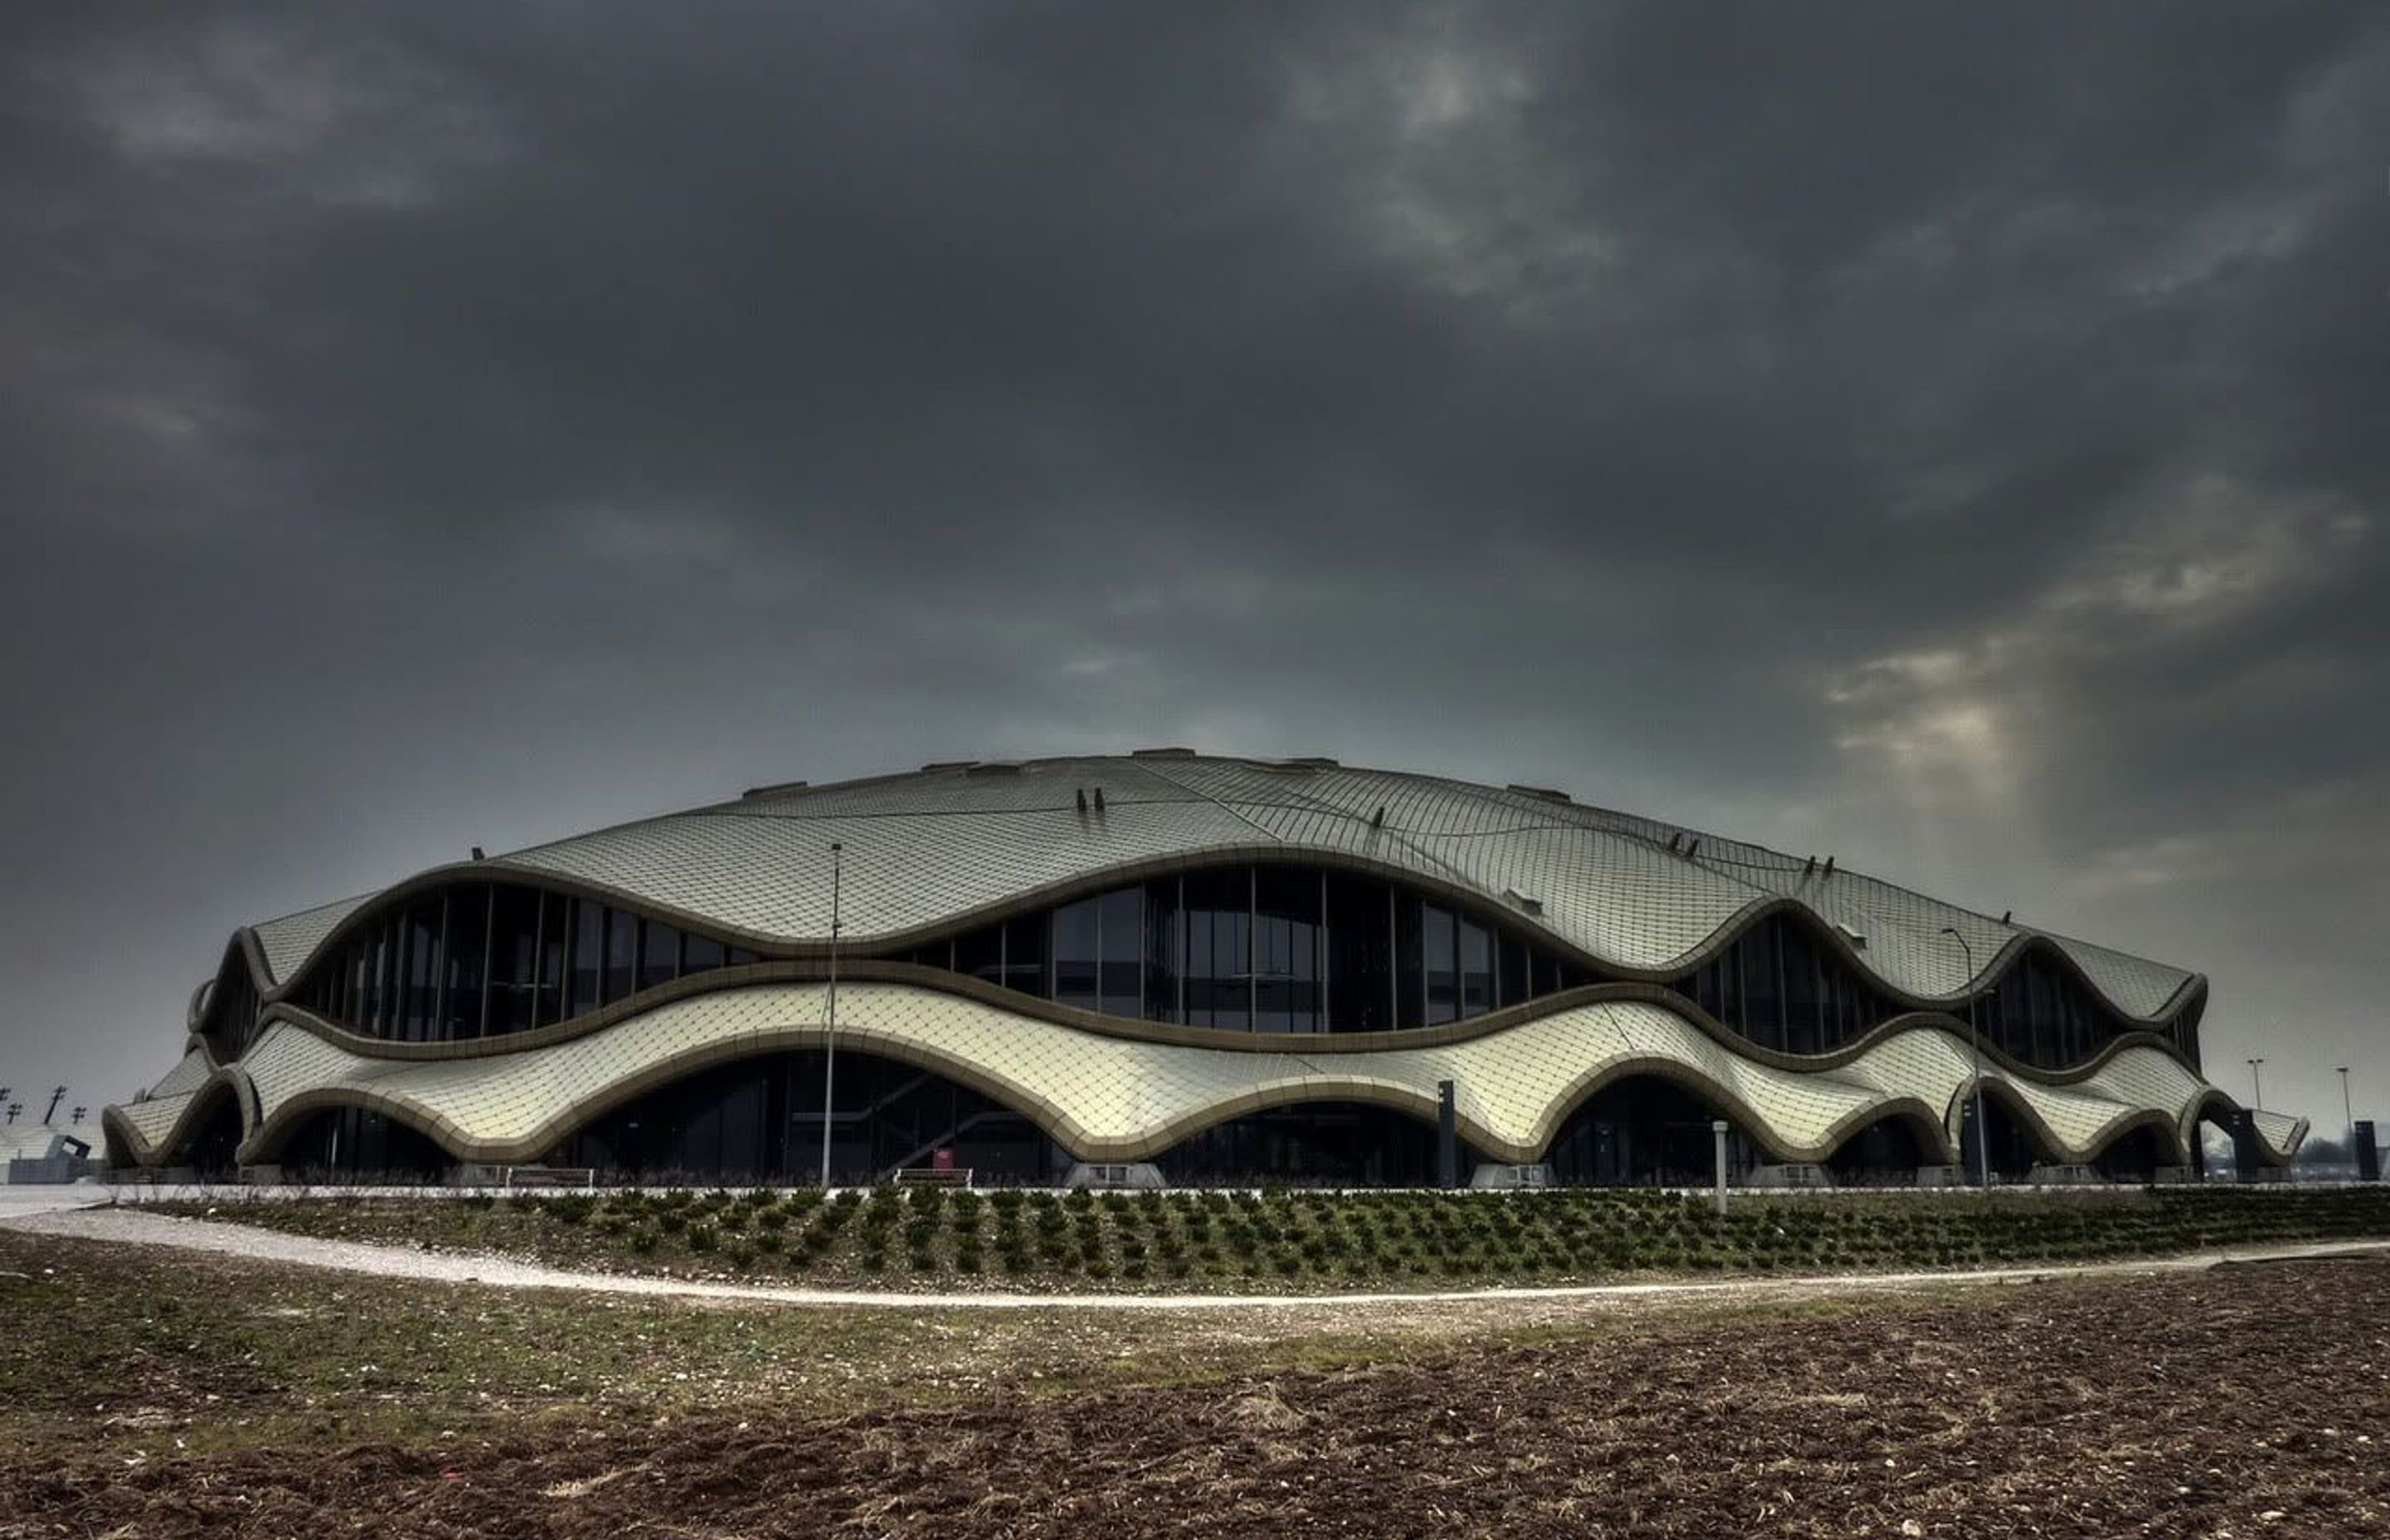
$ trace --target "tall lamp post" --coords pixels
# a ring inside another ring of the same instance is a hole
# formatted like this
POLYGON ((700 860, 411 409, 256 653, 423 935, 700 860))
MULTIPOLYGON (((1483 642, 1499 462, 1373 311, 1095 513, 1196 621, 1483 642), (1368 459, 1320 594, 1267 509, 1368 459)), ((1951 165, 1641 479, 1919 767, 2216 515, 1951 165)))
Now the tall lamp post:
POLYGON ((2349 1160, 2353 1162, 2357 1161, 2355 1123, 2349 1085, 2350 1066, 2336 1066, 2336 1072, 2340 1078, 2344 1098, 2345 1122, 2347 1132, 2349 1160))
POLYGON ((1977 1187, 1988 1189, 1988 1128, 1985 1121, 1983 1087, 1983 1059, 1977 1023, 1974 982, 1975 975, 1971 947, 1966 939, 1955 927, 1945 926, 1940 932, 1959 942, 1966 960, 1967 1011, 1973 1084, 1973 1120, 1977 1139, 1977 1187))
POLYGON ((820 1184, 826 1192, 830 1186, 837 989, 838 943, 842 927, 841 896, 842 879, 842 842, 835 841, 829 846, 833 860, 832 913, 830 926, 825 1026, 825 1079, 820 1184))
POLYGON ((2265 1059, 2262 1056, 2246 1059, 2246 1062, 2251 1069, 2253 1076, 2253 1097, 2252 1110, 2262 1110, 2262 1084, 2260 1071, 2265 1059))

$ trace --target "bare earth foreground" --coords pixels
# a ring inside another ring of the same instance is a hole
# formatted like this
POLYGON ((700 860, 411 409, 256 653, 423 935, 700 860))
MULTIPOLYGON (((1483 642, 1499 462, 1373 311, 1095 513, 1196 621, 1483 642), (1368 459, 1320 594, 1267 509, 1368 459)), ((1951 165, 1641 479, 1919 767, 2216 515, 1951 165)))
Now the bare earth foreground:
POLYGON ((565 1296, 365 1278, 51 1237, 0 1236, 0 1537, 63 1535, 2390 1535, 2390 1260, 2373 1256, 1805 1304, 1546 1303, 1381 1324, 1322 1315, 923 1314, 565 1296))

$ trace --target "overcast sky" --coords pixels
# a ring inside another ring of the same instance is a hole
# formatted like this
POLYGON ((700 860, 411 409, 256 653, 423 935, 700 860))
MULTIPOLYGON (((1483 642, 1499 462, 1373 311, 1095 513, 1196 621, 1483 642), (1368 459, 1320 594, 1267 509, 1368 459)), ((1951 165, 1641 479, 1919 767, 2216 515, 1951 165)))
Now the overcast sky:
POLYGON ((1306 6, 871 5, 14 6, 0 13, 0 785, 8 982, 0 1074, 33 1110, 60 1080, 96 1111, 172 1066, 187 996, 236 927, 386 883, 430 864, 728 796, 755 782, 1163 743, 1526 782, 1844 864, 2210 974, 2209 1073, 2242 1097, 2262 1054, 2267 1104, 2341 1127, 2335 1064, 2354 1062, 2359 1110, 2390 1116, 2390 6, 2351 5, 1306 6))

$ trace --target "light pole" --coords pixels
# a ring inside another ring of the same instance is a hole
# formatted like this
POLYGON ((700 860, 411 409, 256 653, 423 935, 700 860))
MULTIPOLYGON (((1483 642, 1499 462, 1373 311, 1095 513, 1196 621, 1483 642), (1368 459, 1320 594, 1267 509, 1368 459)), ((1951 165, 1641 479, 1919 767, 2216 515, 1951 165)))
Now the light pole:
POLYGON ((2262 1084, 2260 1072, 2261 1067, 2266 1060, 2261 1056, 2246 1059, 2246 1062, 2251 1069, 2253 1076, 2253 1097, 2252 1110, 2262 1110, 2262 1084))
POLYGON ((1967 1013, 1973 1080, 1973 1119, 1977 1140, 1977 1186, 1988 1189, 1988 1128, 1985 1122, 1983 1088, 1983 1059, 1977 1023, 1974 982, 1975 976, 1971 947, 1966 939, 1955 927, 1945 926, 1940 932, 1959 942, 1966 960, 1967 1013))
POLYGON ((833 885, 825 1023, 825 1079, 820 1184, 825 1192, 830 1187, 837 983, 838 942, 841 930, 841 892, 842 879, 842 842, 835 841, 829 846, 833 860, 833 885))
POLYGON ((2344 1097, 2345 1123, 2347 1130, 2349 1158, 2353 1163, 2357 1159, 2355 1121, 2353 1117, 2353 1107, 2350 1096, 2349 1077, 2350 1070, 2348 1066, 2336 1066, 2336 1072, 2340 1078, 2344 1097))

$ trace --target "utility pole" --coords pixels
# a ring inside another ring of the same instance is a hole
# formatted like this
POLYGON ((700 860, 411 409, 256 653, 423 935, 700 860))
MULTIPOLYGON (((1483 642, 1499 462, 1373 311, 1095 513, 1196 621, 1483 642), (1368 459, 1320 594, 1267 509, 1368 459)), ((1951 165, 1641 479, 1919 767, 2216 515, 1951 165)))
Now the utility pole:
POLYGON ((2344 1099, 2345 1123, 2347 1129, 2349 1157, 2352 1162, 2357 1159, 2355 1138, 2356 1133, 2349 1083, 2350 1066, 2344 1065, 2336 1067, 2336 1072, 2340 1078, 2344 1099))
POLYGON ((829 846, 833 860, 833 884, 825 1022, 825 1075, 820 1184, 825 1192, 830 1187, 834 1091, 834 1043, 836 1024, 838 942, 842 929, 841 894, 842 879, 842 842, 835 841, 829 846))
POLYGON ((1971 947, 1966 939, 1955 927, 1945 926, 1940 932, 1959 942, 1966 960, 1968 1001, 1968 1018, 1973 1081, 1973 1119, 1977 1142, 1977 1187, 1988 1189, 1988 1128, 1985 1122, 1983 1088, 1983 1060, 1977 1022, 1974 982, 1975 974, 1971 947))
POLYGON ((54 1123, 57 1110, 70 1088, 62 1084, 55 1088, 48 1107, 42 1121, 46 1125, 54 1123))

